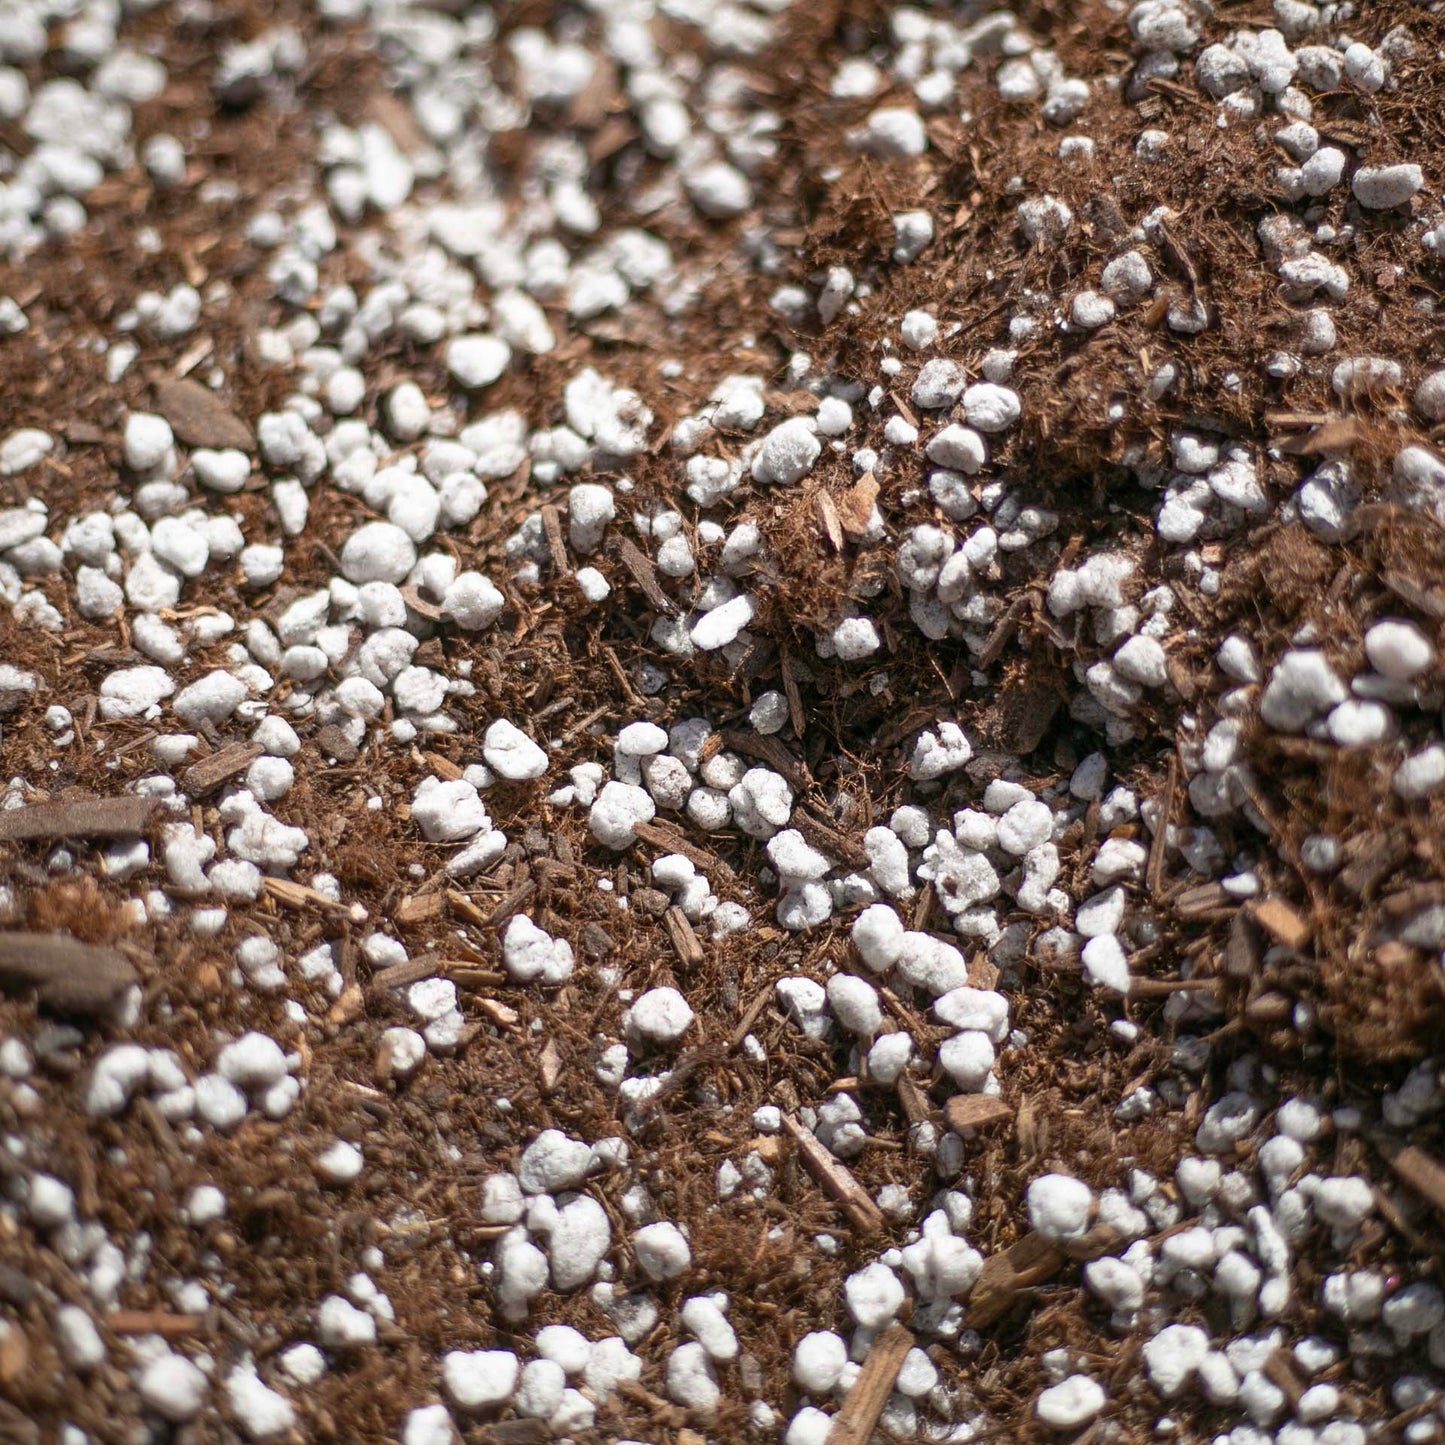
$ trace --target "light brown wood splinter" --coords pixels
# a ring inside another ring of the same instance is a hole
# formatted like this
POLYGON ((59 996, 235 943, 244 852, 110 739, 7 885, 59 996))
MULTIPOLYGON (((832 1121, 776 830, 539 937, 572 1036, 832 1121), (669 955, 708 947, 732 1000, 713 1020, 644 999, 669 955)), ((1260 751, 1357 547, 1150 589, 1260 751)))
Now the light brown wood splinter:
POLYGON ((831 1155, 809 1130, 791 1115, 783 1115, 783 1125, 795 1142, 809 1171, 823 1188, 832 1196, 855 1226, 867 1234, 880 1232, 884 1223, 881 1211, 849 1170, 831 1155))
POLYGON ((873 1342, 856 1380, 831 1424, 825 1445, 867 1445, 895 1384, 904 1359, 914 1344, 914 1336, 905 1326, 895 1323, 882 1332, 873 1342))

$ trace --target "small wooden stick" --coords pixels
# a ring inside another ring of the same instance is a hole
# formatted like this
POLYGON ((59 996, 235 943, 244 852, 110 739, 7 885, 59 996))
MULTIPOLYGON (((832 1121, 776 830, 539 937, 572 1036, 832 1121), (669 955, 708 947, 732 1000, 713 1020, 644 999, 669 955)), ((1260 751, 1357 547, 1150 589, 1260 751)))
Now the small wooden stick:
POLYGON ((1173 811, 1179 782, 1179 767, 1177 754, 1170 752, 1168 770, 1160 800, 1160 807, 1146 867, 1146 883, 1150 897, 1158 899, 1163 891, 1168 842, 1169 821, 1173 811))
POLYGON ((157 1334, 167 1338, 176 1338, 197 1333, 202 1328, 204 1316, 180 1314, 157 1310, 116 1310, 102 1317, 102 1322, 118 1334, 157 1334))
POLYGON ((634 824, 634 832, 639 839, 655 847, 687 857, 695 866, 705 871, 715 871, 724 881, 730 881, 736 876, 730 866, 722 859, 689 841, 685 836, 666 825, 641 822, 634 824))
POLYGON ((963 1094, 951 1097, 945 1104, 944 1115, 949 1128, 960 1133, 965 1129, 979 1128, 1013 1118, 1013 1109, 1000 1099, 984 1094, 963 1094))
POLYGON ((830 1154, 811 1132, 791 1115, 784 1115, 782 1123, 800 1150, 805 1164, 818 1183, 833 1197, 853 1224, 864 1233, 873 1234, 882 1230, 884 1222, 881 1211, 848 1169, 830 1154))
POLYGON ((1399 1178, 1431 1204, 1437 1214, 1445 1218, 1445 1166, 1422 1149, 1413 1145, 1401 1147, 1381 1141, 1377 1145, 1399 1178))
POLYGON ((49 801, 0 812, 0 841, 29 841, 71 837, 82 838, 129 838, 144 833, 151 817, 159 805, 156 799, 125 796, 67 801, 49 801))
POLYGON ((1007 1249, 988 1258, 971 1295, 967 1311, 967 1322, 970 1328, 982 1329, 1002 1318, 1023 1292, 1048 1280, 1064 1266, 1066 1255, 1037 1232, 1022 1237, 1007 1249))
POLYGON ((234 742, 193 764, 184 771, 181 781, 187 792, 192 798, 204 796, 229 779, 242 771, 264 751, 259 745, 251 742, 234 742))
POLYGON ((904 1326, 895 1322, 882 1332, 873 1342, 856 1380, 831 1424, 825 1445, 867 1445, 896 1382, 903 1361, 914 1344, 914 1335, 904 1326))
POLYGON ((563 541, 561 523, 557 508, 550 503, 543 505, 541 512, 545 534, 554 569, 559 576, 569 576, 571 571, 563 541))
POLYGON ((664 923, 675 951, 681 963, 689 967, 694 967, 704 961, 704 951, 690 922, 680 907, 672 905, 664 913, 664 923))
POLYGON ((733 1052, 741 1046, 744 1040, 773 997, 773 987, 767 986, 759 990, 729 1038, 728 1052, 733 1052))

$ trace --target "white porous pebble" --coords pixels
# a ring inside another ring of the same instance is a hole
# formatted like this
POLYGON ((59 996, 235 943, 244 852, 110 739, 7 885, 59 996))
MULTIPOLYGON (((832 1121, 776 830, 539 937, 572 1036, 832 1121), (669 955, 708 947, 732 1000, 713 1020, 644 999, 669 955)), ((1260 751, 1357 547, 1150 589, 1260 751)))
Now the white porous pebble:
POLYGON ((691 1252, 686 1238, 676 1225, 665 1221, 644 1226, 632 1235, 633 1250, 638 1266, 647 1278, 660 1282, 676 1278, 688 1268, 691 1262, 691 1252))
POLYGON ((1377 672, 1393 681, 1409 681, 1425 671, 1432 663, 1434 657, 1432 644, 1414 623, 1404 620, 1386 619, 1372 625, 1365 634, 1364 643, 1367 657, 1377 672))
POLYGON ((155 472, 171 454, 174 440, 171 427, 162 416, 146 413, 132 413, 127 419, 124 433, 123 448, 125 463, 131 470, 141 473, 155 472))
POLYGON ((278 1044, 268 1035, 252 1030, 222 1049, 217 1056, 216 1065, 218 1073, 229 1082, 247 1089, 264 1089, 280 1081, 287 1073, 286 1057, 278 1044))
POLYGON ((882 1022, 882 1011, 877 992, 866 980, 847 974, 836 974, 828 980, 826 991, 828 1004, 834 1015, 847 1031, 861 1038, 871 1038, 877 1034, 882 1022))
POLYGON ((506 342, 494 336, 479 334, 457 337, 448 344, 446 355, 446 365, 453 379, 466 390, 478 390, 490 385, 502 375, 510 361, 511 351, 506 342))
POLYGON ((140 1398, 145 1405, 171 1423, 178 1424, 192 1419, 202 1408, 208 1388, 206 1376, 197 1366, 184 1356, 165 1350, 147 1364, 137 1381, 140 1398))
POLYGON ((106 1346, 90 1315, 84 1308, 74 1305, 63 1305, 56 1311, 55 1324, 56 1339, 63 1357, 78 1372, 87 1373, 101 1364, 106 1358, 106 1346))
POLYGON ((1051 1429, 1063 1431, 1080 1429, 1096 1417, 1102 1409, 1106 1399, 1105 1391, 1096 1381, 1085 1375, 1075 1374, 1043 1391, 1036 1402, 1035 1411, 1040 1421, 1051 1429))
POLYGON ((51 1175, 38 1174, 30 1181, 27 1209, 33 1223, 39 1228, 48 1229, 65 1224, 73 1218, 75 1205, 74 1194, 68 1185, 51 1175))
POLYGON ((651 796, 645 789, 634 784, 610 781, 600 790, 589 811, 589 828, 594 838, 604 846, 620 852, 635 840, 635 825, 640 822, 649 824, 656 815, 656 806, 651 796))
POLYGON ((850 1275, 844 1285, 845 1300, 850 1313, 858 1325, 867 1330, 880 1330, 896 1317, 905 1300, 905 1291, 895 1272, 882 1263, 873 1263, 850 1275))
POLYGON ((708 1296, 695 1296, 685 1301, 680 1312, 683 1323, 692 1333, 711 1359, 725 1363, 736 1358, 739 1352, 739 1344, 735 1331, 715 1298, 708 1296))
POLYGON ((558 985, 570 978, 576 965, 572 947, 565 940, 553 938, 525 915, 518 914, 510 920, 503 935, 503 963, 510 977, 521 983, 539 981, 548 985, 558 985))
POLYGON ((1210 1336, 1197 1326, 1173 1324, 1166 1327, 1144 1344, 1142 1353, 1150 1381, 1165 1399, 1178 1395, 1210 1352, 1210 1336))
POLYGON ((741 593, 706 612, 692 625, 689 635, 692 645, 703 651, 715 651, 732 643, 754 618, 755 608, 752 598, 746 593, 741 593))
POLYGON ((675 1347, 668 1359, 665 1375, 667 1393, 674 1402, 685 1407, 705 1413, 711 1412, 721 1397, 721 1392, 712 1363, 701 1343, 685 1342, 675 1347))
POLYGON ((1093 1193, 1083 1181, 1068 1175, 1051 1173, 1034 1180, 1027 1189, 1027 1207, 1032 1228, 1055 1244, 1079 1237, 1087 1231, 1093 1202, 1093 1193))
POLYGON ((594 1163, 594 1155, 590 1147, 554 1129, 544 1131, 524 1150, 519 1163, 517 1176, 523 1191, 529 1194, 552 1193, 577 1186, 586 1178, 594 1163))
POLYGON ((1260 714, 1265 722, 1278 730, 1288 732, 1300 731, 1312 720, 1344 700, 1346 689, 1322 652, 1314 649, 1288 651, 1275 666, 1260 701, 1260 714))
POLYGON ((429 843, 455 842, 470 838, 491 824, 488 815, 474 785, 464 779, 441 780, 433 776, 423 780, 414 793, 412 801, 412 818, 429 843))
POLYGON ((1354 196, 1361 206, 1371 210, 1384 210, 1404 205, 1425 185, 1422 169, 1416 163, 1379 166, 1361 166, 1355 171, 1351 185, 1354 196))
POLYGON ((530 1362, 523 1368, 513 1403, 519 1415, 525 1418, 549 1418, 560 1407, 566 1387, 566 1372, 551 1359, 538 1359, 530 1362))
POLYGON ((455 1424, 447 1407, 441 1403, 414 1408, 407 1416, 402 1430, 401 1445, 455 1445, 458 1438, 455 1424))
POLYGON ((442 595, 442 609, 444 614, 459 626, 470 631, 480 630, 491 625, 501 613, 504 605, 504 598, 498 589, 482 574, 472 571, 465 571, 458 574, 447 586, 442 595))
POLYGON ((669 745, 668 732, 654 724, 646 721, 631 723, 622 728, 617 737, 615 746, 618 753, 628 757, 643 758, 663 752, 669 745))
POLYGON ((1129 993, 1131 980, 1126 956, 1118 938, 1110 932, 1089 939, 1080 952, 1080 961, 1084 971, 1093 983, 1100 987, 1122 994, 1129 993))
POLYGON ((520 1370, 516 1354, 506 1350, 449 1351, 442 1359, 442 1379, 447 1393, 459 1410, 480 1411, 500 1406, 510 1398, 516 1386, 520 1370))
POLYGON ((287 1398, 261 1381, 253 1366, 242 1364, 237 1366, 226 1376, 225 1387, 229 1406, 248 1438, 258 1441, 271 1439, 292 1429, 297 1421, 295 1409, 287 1398))
POLYGON ((489 725, 483 739, 483 755, 488 767, 501 777, 511 781, 522 781, 540 777, 548 770, 547 754, 527 734, 506 719, 498 719, 489 725))
POLYGON ((909 765, 909 776, 916 781, 930 781, 962 768, 971 760, 973 754, 971 745, 959 726, 952 722, 943 722, 933 731, 927 731, 920 735, 915 745, 909 765))
POLYGON ((353 1350, 361 1345, 376 1344, 376 1319, 340 1295, 328 1295, 316 1312, 316 1336, 326 1350, 353 1350))
POLYGON ((339 1185, 353 1182, 363 1173, 364 1161, 362 1152, 356 1145, 338 1140, 317 1156, 315 1163, 316 1171, 325 1182, 339 1185))
POLYGON ((863 910, 854 921, 851 932, 853 943, 864 963, 873 971, 879 973, 886 972, 896 962, 903 947, 905 929, 895 910, 887 904, 873 904, 863 910))
POLYGON ((757 482, 790 485, 799 481, 810 472, 821 453, 822 447, 816 436, 816 424, 809 418, 795 417, 778 425, 768 433, 752 462, 752 477, 757 482))
POLYGON ((803 1336, 794 1347, 792 1365, 793 1380, 804 1393, 816 1397, 825 1397, 836 1385, 848 1361, 847 1346, 841 1337, 829 1331, 818 1331, 803 1336))
POLYGON ((1092 290, 1086 290, 1076 295, 1071 303, 1070 318, 1074 326, 1082 330, 1095 330, 1105 325, 1113 319, 1116 313, 1115 302, 1108 296, 1092 290))
POLYGON ((628 1010, 624 1019, 624 1030, 630 1042, 640 1046, 664 1047, 676 1043, 687 1031, 694 1019, 694 1013, 681 993, 673 987, 661 987, 646 991, 628 1010))
POLYGON ((417 561, 416 547, 411 537, 399 527, 389 522, 372 522, 364 525, 348 537, 341 550, 340 557, 343 576, 355 585, 373 582, 402 583, 417 561))

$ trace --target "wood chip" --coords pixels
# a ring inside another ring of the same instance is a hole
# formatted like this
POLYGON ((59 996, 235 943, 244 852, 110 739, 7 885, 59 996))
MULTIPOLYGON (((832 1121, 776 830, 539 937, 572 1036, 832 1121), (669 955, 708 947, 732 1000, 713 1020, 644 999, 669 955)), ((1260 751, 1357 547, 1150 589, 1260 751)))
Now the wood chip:
POLYGON ((727 1049, 729 1053, 736 1051, 742 1044, 773 996, 773 987, 767 986, 759 990, 735 1027, 729 1038, 727 1049))
POLYGON ((680 907, 671 904, 664 914, 664 923, 675 951, 684 966, 695 967, 704 961, 704 952, 690 921, 680 907))
POLYGON ((957 1132, 984 1127, 1012 1119, 1014 1110, 1002 1100, 982 1093, 951 1096, 944 1106, 944 1114, 948 1127, 957 1132))
POLYGON ((367 117, 382 126, 401 150, 413 155, 428 149, 428 139, 414 118, 411 108, 389 90, 377 88, 369 95, 365 108, 367 117))
POLYGON ((1309 456, 1348 452, 1366 439, 1367 431, 1360 419, 1355 417, 1341 417, 1331 419, 1311 429, 1305 435, 1276 440, 1273 444, 1280 452, 1290 455, 1309 456))
POLYGON ((1265 931, 1282 944, 1297 951, 1303 950, 1312 937, 1313 931, 1311 924, 1292 905, 1279 898, 1269 898, 1255 905, 1251 911, 1255 919, 1265 931))
POLYGON ((670 616, 677 612, 677 606, 659 584, 654 564, 630 539, 617 535, 611 547, 617 558, 630 574, 651 605, 658 611, 670 616))
MULTIPOLYGON (((28 1413, 0 1398, 0 1438, 15 1445, 41 1445, 41 1431, 28 1413)), ((94 190, 88 193, 87 199, 94 203, 94 190)))
POLYGON ((713 874, 724 881, 732 881, 736 875, 728 864, 714 854, 694 844, 683 834, 668 824, 654 822, 634 824, 634 831, 637 837, 651 846, 687 857, 698 868, 713 874))
MULTIPOLYGON (((500 1027, 509 1028, 516 1027, 520 1017, 517 1010, 499 1000, 483 996, 475 1001, 479 1010, 500 1027)), ((544 1049, 543 1065, 545 1070, 546 1054, 544 1049)))
POLYGON ((315 736, 315 742, 322 755, 344 765, 353 762, 359 754, 359 750, 339 724, 329 723, 319 729, 315 736))
POLYGON ((1282 1350, 1276 1349, 1264 1363, 1262 1373, 1285 1394, 1291 1413, 1296 1409, 1304 1390, 1290 1363, 1287 1354, 1282 1350))
POLYGON ((1217 989, 1220 985, 1220 980, 1213 977, 1198 977, 1167 979, 1158 979, 1134 977, 1130 981, 1128 996, 1133 999, 1167 997, 1178 993, 1205 992, 1217 989))
POLYGON ((480 1445, 540 1445, 552 1439, 552 1433, 547 1423, 539 1419, 516 1419, 495 1423, 482 1427, 481 1432, 476 1438, 480 1445))
POLYGON ((834 551, 840 553, 845 549, 845 539, 840 518, 831 495, 825 490, 820 490, 815 495, 814 501, 815 511, 824 534, 834 551))
POLYGON ((441 892, 429 894, 411 895, 403 898, 394 911, 393 918, 397 925, 403 929, 416 927, 426 922, 440 918, 445 910, 446 898, 441 892))
POLYGON ((1392 568, 1381 573, 1381 580, 1386 587, 1404 600, 1438 621, 1445 621, 1445 590, 1425 585, 1392 568))
POLYGON ((903 397, 897 390, 890 391, 889 395, 900 415, 907 424, 916 430, 920 427, 917 417, 903 397))
POLYGON ((811 781, 803 762, 790 754, 786 746, 777 737, 736 730, 723 730, 722 735, 724 745, 733 750, 761 761, 783 776, 795 793, 803 791, 811 781))
MULTIPOLYGON (((537 885, 531 878, 527 878, 504 896, 490 911, 474 921, 485 927, 497 927, 508 920, 535 894, 537 885)), ((456 911, 462 911, 457 899, 470 906, 470 901, 460 894, 452 893, 448 895, 456 911)))
POLYGON ((428 751, 420 755, 424 762, 429 767, 444 781, 453 781, 461 779, 464 770, 456 763, 442 755, 432 751, 428 751))
POLYGON ((873 473, 869 471, 864 473, 855 483, 836 498, 835 503, 838 516, 845 533, 855 539, 865 534, 869 528, 879 492, 879 485, 873 473))
POLYGON ((571 570, 564 543, 560 517, 557 507, 548 502, 541 509, 544 530, 554 570, 558 576, 570 576, 571 570))
POLYGON ((1123 1242, 1117 1232, 1108 1224, 1096 1223, 1084 1235, 1065 1241, 1062 1248, 1067 1257, 1076 1262, 1087 1262, 1119 1248, 1123 1242))
POLYGON ((256 442, 253 430, 208 388, 189 378, 160 380, 154 387, 157 409, 170 425, 178 438, 188 446, 239 450, 250 453, 256 449, 256 442))
POLYGON ((554 1040, 549 1039, 543 1049, 540 1061, 540 1070, 543 1092, 550 1093, 556 1089, 562 1072, 562 1058, 554 1040))
POLYGON ((925 1096, 917 1083, 905 1070, 898 1076, 895 1087, 898 1100, 911 1125, 928 1121, 932 1112, 925 1096))
POLYGON ((125 991, 139 980, 135 967, 116 949, 86 944, 66 935, 9 931, 0 933, 0 983, 23 989, 35 988, 39 1002, 63 1012, 90 1017, 106 1014, 118 1003, 125 991))
POLYGON ((1020 674, 1007 678, 998 692, 993 710, 996 738, 1006 753, 1021 757, 1033 752, 1041 743, 1066 697, 1057 679, 1052 677, 1020 674))
POLYGON ((569 124, 582 130, 594 131, 614 108, 620 108, 618 97, 618 77, 615 64, 604 54, 594 64, 592 74, 585 86, 572 98, 567 111, 569 124))
POLYGON ((1067 1259, 1064 1253, 1041 1235, 1031 1232, 1006 1249, 987 1258, 969 1299, 966 1314, 968 1327, 976 1329, 986 1328, 1004 1316, 1024 1293, 1047 1281, 1062 1268, 1067 1259))
POLYGON ((1248 978, 1257 974, 1262 960, 1262 951, 1257 933, 1244 910, 1238 910, 1232 918, 1224 952, 1225 974, 1235 978, 1248 978))
POLYGON ((438 973, 439 961, 435 955, 427 954, 383 969, 374 974, 367 991, 372 997, 381 998, 398 988, 405 987, 422 979, 434 976, 438 973))
POLYGON ((1417 1146, 1400 1146, 1390 1141, 1379 1141, 1378 1146, 1399 1178, 1429 1203, 1438 1215, 1445 1219, 1445 1165, 1417 1146))
POLYGON ((1029 606, 1029 598, 1026 594, 1014 599, 1008 606, 993 627, 977 660, 977 669, 985 672, 994 664, 1017 629, 1020 621, 1029 606))
POLYGON ((1150 896, 1157 899, 1163 891, 1170 821, 1174 808, 1180 779, 1177 753, 1170 752, 1167 774, 1159 799, 1159 809, 1146 867, 1146 885, 1150 896))
POLYGON ((808 842, 833 858, 865 872, 871 867, 872 861, 860 843, 841 833, 827 821, 820 818, 815 810, 810 807, 795 812, 793 822, 808 842))
POLYGON ((443 621, 446 615, 442 606, 423 597, 416 585, 412 584, 399 589, 408 608, 427 620, 434 623, 443 621))
POLYGON ((205 1316, 175 1313, 158 1310, 114 1310, 103 1316, 103 1323, 118 1334, 157 1334, 167 1338, 178 1338, 200 1333, 205 1316))
POLYGON ((1220 884, 1212 882, 1187 888, 1178 894, 1173 901, 1174 912, 1181 918, 1190 919, 1207 918, 1224 910, 1233 911, 1236 905, 1220 884))
POLYGON ((365 917, 364 908, 359 917, 355 910, 360 906, 337 901, 313 888, 287 879, 268 877, 263 880, 263 890, 283 906, 302 912, 310 911, 319 912, 333 917, 346 918, 359 921, 365 917))
POLYGON ((227 745, 194 763, 182 773, 181 782, 186 792, 193 798, 204 797, 222 784, 246 769, 264 751, 260 745, 247 741, 238 741, 227 745))
POLYGON ((779 665, 784 693, 788 705, 790 722, 795 737, 799 739, 804 737, 806 729, 806 719, 798 686, 788 651, 784 646, 779 649, 779 665))
POLYGON ((809 1171, 824 1189, 841 1207, 852 1224, 862 1232, 871 1235, 881 1231, 884 1224, 883 1215, 869 1194, 858 1182, 851 1172, 826 1149, 807 1128, 791 1115, 783 1115, 783 1126, 794 1140, 809 1171))
POLYGON ((892 1392, 905 1357, 915 1344, 914 1336, 904 1325, 895 1322, 874 1339, 857 1377, 830 1426, 825 1445, 868 1445, 888 1398, 892 1392))
POLYGON ((109 839, 135 837, 143 833, 159 803, 154 799, 129 796, 43 802, 19 808, 0 811, 0 842, 81 838, 102 838, 109 839))

